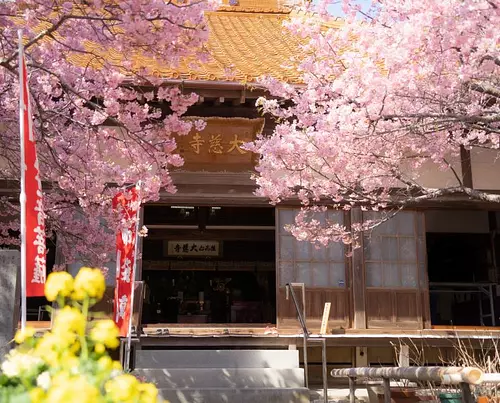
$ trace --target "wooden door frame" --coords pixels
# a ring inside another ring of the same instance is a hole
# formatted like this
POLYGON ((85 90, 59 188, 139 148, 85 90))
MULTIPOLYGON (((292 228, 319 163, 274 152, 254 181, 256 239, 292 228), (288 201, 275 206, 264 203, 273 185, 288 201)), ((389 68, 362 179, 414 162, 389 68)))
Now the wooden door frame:
MULTIPOLYGON (((363 299, 364 309, 361 316, 358 312, 359 324, 365 328, 358 327, 358 329, 365 329, 369 327, 382 328, 388 328, 395 327, 425 329, 430 328, 430 314, 429 307, 430 303, 427 277, 423 279, 420 277, 424 274, 420 272, 418 244, 420 238, 419 233, 420 228, 425 248, 425 253, 427 252, 425 244, 426 240, 425 235, 425 217, 423 211, 414 209, 407 209, 414 214, 414 229, 416 246, 417 288, 406 288, 366 287, 366 274, 363 242, 364 236, 360 235, 360 241, 361 245, 356 256, 356 250, 353 251, 353 282, 356 279, 362 279, 357 284, 353 284, 353 301, 357 293, 358 303, 363 299), (391 306, 392 312, 390 321, 374 321, 369 319, 366 309, 366 303, 369 291, 377 292, 377 290, 391 293, 391 306), (404 294, 406 289, 410 293, 416 293, 415 300, 416 315, 417 321, 400 322, 396 316, 396 302, 397 294, 404 294), (421 228, 418 227, 418 220, 422 220, 421 224, 421 228), (362 273, 358 272, 360 266, 362 273), (372 322, 371 326, 368 325, 372 322)), ((352 212, 352 222, 362 222, 363 218, 362 212, 359 208, 357 212, 353 207, 352 212)), ((428 272, 427 267, 426 254, 425 257, 425 276, 428 272)), ((353 302, 353 314, 356 319, 356 308, 353 302)))
MULTIPOLYGON (((351 297, 352 301, 350 315, 352 319, 352 329, 367 329, 366 300, 366 287, 365 276, 364 255, 363 234, 361 234, 359 239, 360 245, 358 248, 351 248, 352 258, 350 260, 351 297)), ((363 219, 362 211, 358 206, 351 209, 347 228, 351 229, 352 224, 362 223, 363 219)))

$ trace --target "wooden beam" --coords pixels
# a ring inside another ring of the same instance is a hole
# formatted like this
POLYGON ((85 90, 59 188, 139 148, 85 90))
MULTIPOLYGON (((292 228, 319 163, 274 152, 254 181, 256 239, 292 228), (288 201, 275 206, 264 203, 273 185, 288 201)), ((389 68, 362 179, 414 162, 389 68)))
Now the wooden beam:
POLYGON ((166 229, 150 229, 145 242, 149 240, 169 240, 188 239, 211 240, 250 240, 255 241, 270 242, 274 241, 274 231, 264 230, 243 231, 237 230, 206 230, 208 231, 180 229, 178 230, 166 229))
MULTIPOLYGON (((242 94, 241 90, 232 90, 202 89, 192 89, 187 91, 193 92, 206 98, 215 98, 222 97, 233 100, 234 99, 241 99, 241 94, 242 94)), ((266 94, 265 92, 261 91, 247 91, 245 95, 245 99, 256 99, 266 94)))
MULTIPOLYGON (((361 246, 353 250, 352 257, 352 270, 351 274, 353 298, 353 328, 358 329, 365 329, 366 325, 365 287, 364 262, 363 240, 361 235, 360 241, 361 246)), ((351 210, 351 225, 362 222, 362 210, 358 207, 356 207, 351 210)))
POLYGON ((223 97, 219 97, 214 101, 214 105, 218 106, 222 104, 224 104, 225 100, 225 98, 223 97))
MULTIPOLYGON (((186 116, 209 117, 216 115, 223 118, 239 117, 252 119, 261 117, 256 108, 252 105, 244 105, 242 104, 237 106, 226 103, 217 107, 216 109, 206 103, 199 105, 193 105, 189 107, 186 116)), ((209 97, 205 95, 204 100, 218 98, 215 96, 209 97)), ((226 100, 235 99, 230 97, 225 97, 226 100)), ((266 123, 270 122, 269 118, 266 123)))
POLYGON ((246 101, 246 92, 247 91, 243 90, 239 99, 236 99, 232 101, 233 106, 238 106, 245 103, 246 101))

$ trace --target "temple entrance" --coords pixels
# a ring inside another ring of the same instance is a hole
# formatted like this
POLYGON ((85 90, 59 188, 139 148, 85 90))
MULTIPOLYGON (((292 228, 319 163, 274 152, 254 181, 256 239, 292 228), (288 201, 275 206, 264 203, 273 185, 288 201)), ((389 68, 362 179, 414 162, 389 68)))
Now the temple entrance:
POLYGON ((276 322, 275 222, 274 208, 178 206, 155 206, 145 206, 144 221, 150 231, 143 243, 142 275, 146 288, 142 323, 147 324, 271 324, 276 322))
POLYGON ((432 211, 426 213, 427 235, 427 250, 431 322, 435 327, 476 326, 499 326, 498 311, 496 252, 499 244, 496 236, 496 214, 483 211, 432 211))

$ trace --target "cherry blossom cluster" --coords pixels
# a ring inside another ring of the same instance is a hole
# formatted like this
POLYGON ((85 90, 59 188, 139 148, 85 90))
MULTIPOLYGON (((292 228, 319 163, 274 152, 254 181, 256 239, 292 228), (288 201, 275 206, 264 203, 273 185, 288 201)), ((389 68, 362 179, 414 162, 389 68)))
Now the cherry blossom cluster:
MULTIPOLYGON (((174 68, 185 58, 203 62, 207 56, 203 47, 208 35, 203 12, 216 6, 216 0, 123 0, 22 0, 0 2, 0 95, 0 179, 16 193, 20 172, 18 106, 18 30, 21 29, 28 63, 30 89, 38 154, 44 186, 44 202, 49 236, 55 232, 67 263, 77 258, 95 266, 109 260, 114 252, 114 235, 119 225, 112 213, 111 199, 121 187, 142 181, 142 201, 158 199, 160 190, 176 192, 168 170, 184 163, 177 153, 173 134, 187 134, 193 123, 182 120, 181 116, 197 98, 165 83, 158 74, 159 68, 174 68)), ((18 225, 17 196, 1 200, 0 235, 2 244, 15 243, 18 225)))
MULTIPOLYGON (((356 206, 375 210, 392 205, 398 207, 445 195, 461 193, 471 198, 500 202, 498 195, 477 191, 464 182, 456 163, 462 153, 477 147, 499 150, 500 135, 500 3, 493 0, 373 0, 370 10, 362 12, 352 1, 342 0, 346 17, 343 21, 332 19, 327 12, 329 1, 324 1, 316 8, 310 6, 285 23, 287 29, 302 39, 301 52, 286 64, 301 73, 303 86, 292 86, 270 77, 262 78, 262 84, 271 92, 272 98, 258 100, 257 105, 262 111, 275 117, 278 123, 271 136, 263 136, 248 147, 261 155, 257 174, 258 193, 276 203, 289 197, 299 197, 305 209, 325 204, 347 209, 356 206), (456 182, 445 188, 428 188, 422 180, 422 174, 427 170, 450 170, 456 182)), ((334 227, 335 223, 311 230, 311 224, 300 215, 293 233, 297 236, 322 243, 344 237, 342 229, 334 227)))

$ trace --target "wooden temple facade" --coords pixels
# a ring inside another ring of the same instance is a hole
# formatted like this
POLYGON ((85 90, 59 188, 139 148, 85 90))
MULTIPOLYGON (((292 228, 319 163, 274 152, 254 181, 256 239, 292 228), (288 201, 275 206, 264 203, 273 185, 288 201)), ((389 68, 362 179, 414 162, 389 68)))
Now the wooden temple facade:
MULTIPOLYGON (((260 133, 270 133, 274 127, 271 120, 258 114, 254 103, 263 92, 252 87, 259 76, 270 74, 296 84, 297 75, 283 64, 297 51, 297 40, 280 28, 290 11, 277 0, 241 0, 235 5, 226 5, 208 15, 210 34, 208 46, 213 58, 196 71, 185 65, 174 71, 160 70, 166 81, 179 84, 184 92, 196 92, 200 97, 198 103, 189 109, 188 117, 201 117, 207 121, 206 129, 180 138, 178 147, 186 162, 172 177, 179 191, 175 194, 162 193, 160 202, 144 206, 143 221, 150 233, 142 242, 142 260, 139 265, 138 279, 144 283, 141 319, 144 334, 154 343, 172 343, 166 335, 228 335, 265 336, 274 328, 267 337, 274 343, 293 344, 300 333, 295 308, 286 297, 285 284, 304 283, 308 327, 314 334, 319 332, 325 303, 331 303, 327 334, 331 348, 348 345, 357 353, 356 360, 387 363, 392 357, 388 350, 377 350, 405 337, 436 345, 457 334, 488 338, 500 329, 500 315, 497 258, 500 244, 496 235, 500 217, 492 205, 454 201, 438 202, 402 212, 363 238, 362 247, 351 252, 341 243, 321 249, 297 240, 283 229, 286 224, 292 223, 300 205, 295 201, 286 201, 275 207, 254 194, 255 184, 251 177, 258 157, 240 147, 260 133), (363 347, 373 346, 369 359, 363 352, 363 347)), ((484 152, 471 154, 458 168, 478 189, 500 189, 499 166, 484 152)), ((371 218, 373 214, 355 208, 348 212, 331 210, 324 214, 347 226, 371 218)), ((441 172, 429 172, 427 180, 435 186, 454 179, 441 172)), ((337 348, 334 361, 349 362, 350 353, 337 348)), ((197 344, 214 343, 212 338, 197 338, 197 344)))

